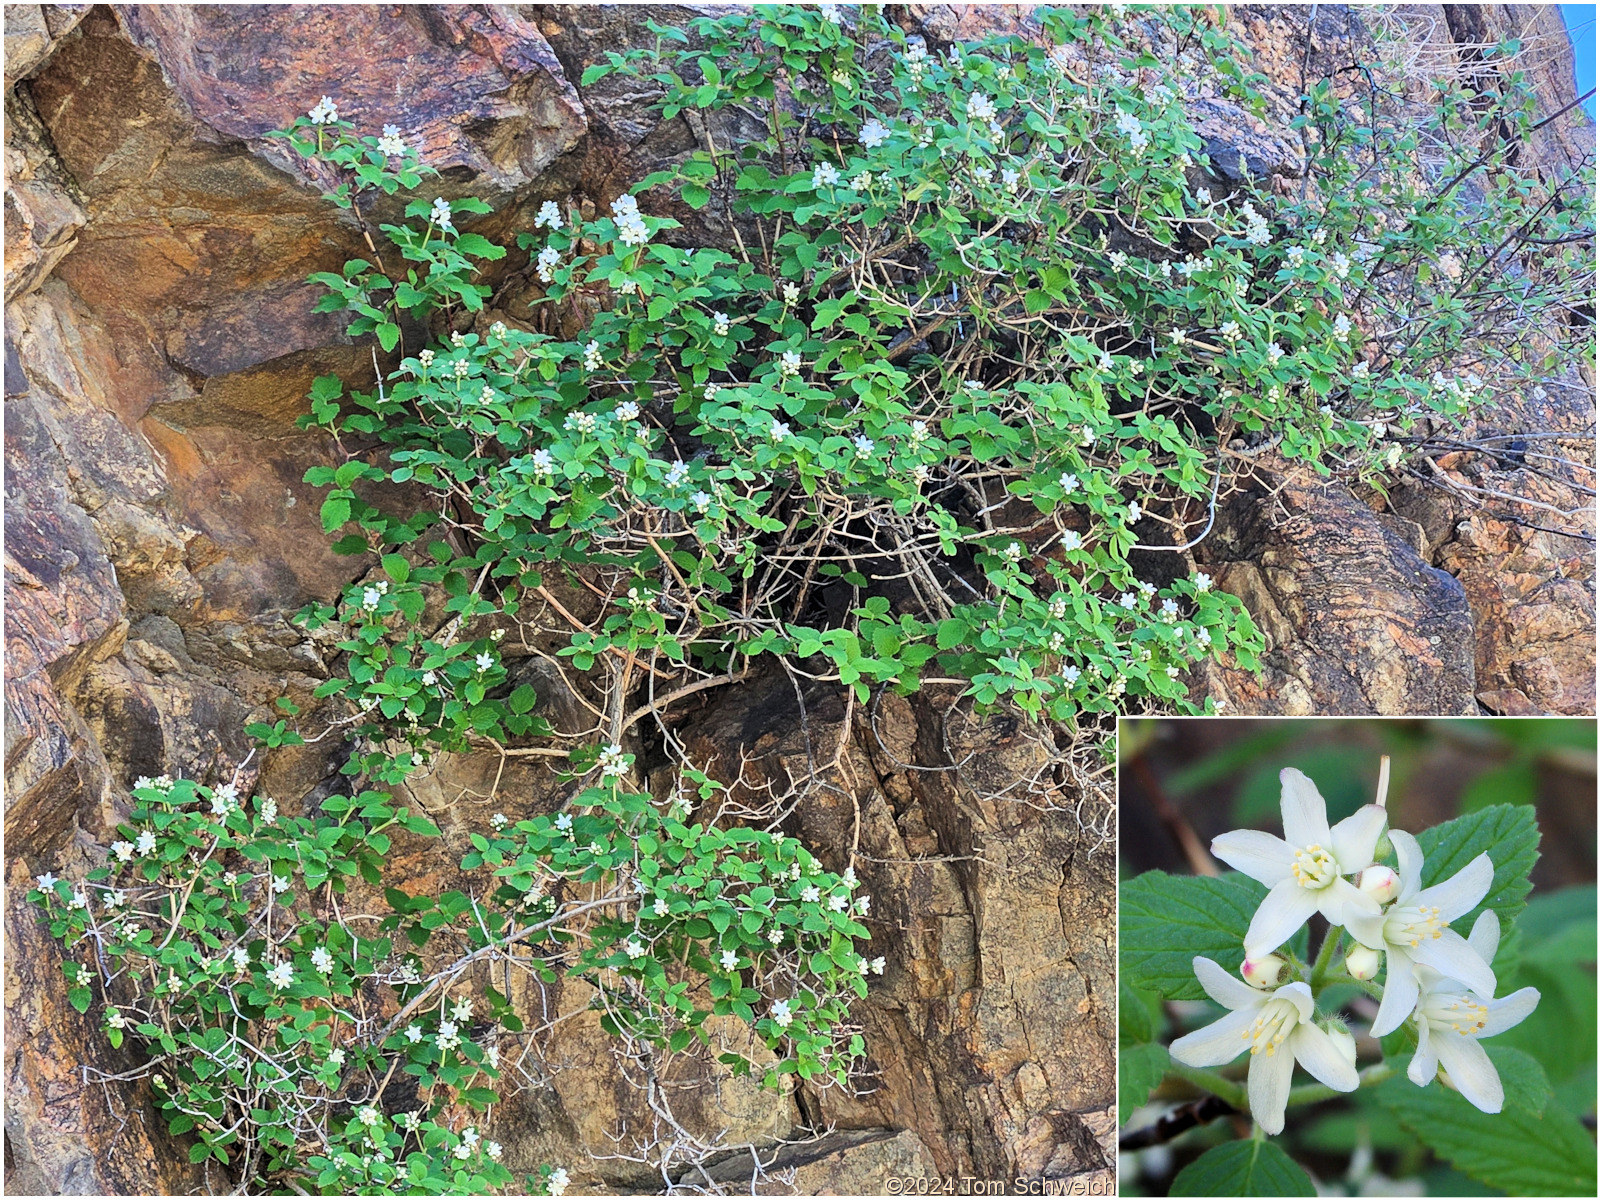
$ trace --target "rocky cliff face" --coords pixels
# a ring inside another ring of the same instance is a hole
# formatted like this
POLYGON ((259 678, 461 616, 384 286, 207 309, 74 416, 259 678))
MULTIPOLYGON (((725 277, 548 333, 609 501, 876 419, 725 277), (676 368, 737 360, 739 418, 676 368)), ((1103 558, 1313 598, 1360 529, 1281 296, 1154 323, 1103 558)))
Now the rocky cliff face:
MULTIPOLYGON (((144 1088, 116 1081, 132 1064, 68 1007, 57 958, 19 896, 33 873, 87 870, 138 774, 216 778, 248 755, 241 727, 284 691, 303 698, 329 671, 328 651, 286 619, 366 568, 329 552, 305 469, 334 461, 333 447, 294 428, 313 376, 372 364, 315 306, 304 277, 355 255, 361 235, 260 136, 328 94, 358 123, 394 123, 442 169, 446 194, 480 194, 502 207, 489 232, 514 230, 541 199, 567 197, 599 205, 696 142, 682 122, 659 123, 641 89, 614 75, 585 90, 576 81, 604 51, 650 40, 646 20, 682 25, 698 8, 569 6, 355 7, 9 5, 6 12, 6 504, 7 1188, 25 1194, 226 1190, 166 1141, 144 1088)), ((857 846, 890 970, 859 1012, 873 1056, 869 1093, 763 1095, 691 1058, 674 1070, 695 1135, 729 1146, 711 1171, 748 1189, 750 1144, 833 1131, 783 1151, 772 1178, 802 1191, 876 1192, 888 1174, 1110 1178, 1114 881, 1104 781, 1062 787, 1044 807, 991 797, 1039 768, 1048 750, 1005 722, 961 723, 931 697, 862 711, 821 695, 807 699, 810 734, 839 747, 828 797, 795 813, 793 832, 817 847, 857 846), (970 755, 962 773, 908 769, 970 755)), ((1269 459, 1224 510, 1198 561, 1248 602, 1272 641, 1265 678, 1218 671, 1197 683, 1244 712, 1585 712, 1593 709, 1593 565, 1580 516, 1532 527, 1493 493, 1532 497, 1556 512, 1585 506, 1574 475, 1536 476, 1508 458, 1440 456, 1382 498, 1315 481, 1269 459)), ((498 1115, 496 1134, 519 1164, 563 1162, 583 1188, 642 1190, 663 1184, 614 1137, 643 1138, 653 1116, 608 1057, 598 1026, 574 1022, 549 1049, 550 1077, 498 1115)), ((1268 124, 1213 105, 1205 134, 1253 172, 1290 177, 1297 168, 1286 128, 1311 9, 1272 6, 1230 13, 1281 90, 1268 124)), ((786 684, 756 682, 710 701, 692 721, 698 756, 778 777, 810 770, 786 684)), ((1571 98, 1571 60, 1554 10, 1411 6, 1399 11, 1417 50, 1472 70, 1472 47, 1525 25, 1541 51, 1541 103, 1552 113, 1571 98)), ((497 765, 469 757, 447 762, 415 791, 447 832, 445 845, 398 853, 396 865, 417 883, 447 875, 497 765)), ((1590 381, 1573 372, 1538 397, 1507 397, 1485 429, 1563 433, 1577 456, 1589 437, 1590 381)), ((935 43, 996 27, 1029 29, 1026 10, 906 5, 900 17, 935 43)), ((253 762, 275 794, 305 794, 335 767, 309 750, 253 762)), ((550 777, 531 767, 501 779, 501 803, 535 813, 555 800, 550 777)), ((1310 29, 1318 53, 1333 53, 1355 17, 1323 8, 1310 29)), ((1556 161, 1593 132, 1574 114, 1533 150, 1556 161)), ((687 234, 710 240, 724 232, 695 218, 687 234)))

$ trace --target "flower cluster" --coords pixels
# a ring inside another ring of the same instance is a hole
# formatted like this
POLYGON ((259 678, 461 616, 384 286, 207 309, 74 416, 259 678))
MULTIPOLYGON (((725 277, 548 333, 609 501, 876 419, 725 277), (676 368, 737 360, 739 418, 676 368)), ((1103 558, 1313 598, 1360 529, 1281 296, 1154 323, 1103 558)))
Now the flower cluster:
POLYGON ((1270 889, 1246 931, 1240 982, 1207 957, 1193 959, 1195 974, 1207 995, 1230 1011, 1227 1017, 1172 1042, 1172 1058, 1191 1067, 1219 1066, 1250 1050, 1248 1094, 1252 1116, 1269 1135, 1281 1132, 1295 1062, 1334 1091, 1357 1089, 1356 1044, 1336 1018, 1320 1016, 1315 1002, 1329 963, 1348 937, 1351 943, 1344 960, 1349 980, 1370 981, 1385 967, 1371 1034, 1380 1038, 1411 1022, 1418 1045, 1406 1073, 1420 1087, 1438 1078, 1487 1114, 1500 1112, 1504 1098, 1501 1079, 1479 1040, 1515 1026, 1533 1011, 1540 994, 1529 986, 1498 1000, 1492 963, 1499 939, 1499 920, 1492 908, 1482 911, 1467 939, 1449 927, 1482 903, 1494 879, 1491 856, 1481 853, 1450 878, 1424 888, 1422 848, 1413 834, 1387 828, 1385 759, 1377 800, 1330 828, 1324 800, 1310 779, 1292 767, 1281 771, 1283 838, 1255 830, 1232 831, 1213 839, 1213 854, 1270 889), (1329 923, 1317 969, 1309 973, 1275 953, 1318 911, 1329 923), (1378 845, 1386 837, 1397 865, 1379 862, 1378 845))

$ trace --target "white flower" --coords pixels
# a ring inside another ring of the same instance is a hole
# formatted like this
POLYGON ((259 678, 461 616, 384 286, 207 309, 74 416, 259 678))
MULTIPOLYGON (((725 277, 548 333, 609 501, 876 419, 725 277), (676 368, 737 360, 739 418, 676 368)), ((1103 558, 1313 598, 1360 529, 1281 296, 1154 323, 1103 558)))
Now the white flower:
POLYGON ((293 973, 291 964, 287 962, 281 962, 267 971, 266 976, 267 980, 276 987, 280 989, 291 987, 293 981, 293 973))
POLYGON ((1212 585, 1212 578, 1207 573, 1202 572, 1196 574, 1194 581, 1194 585, 1196 592, 1201 593, 1208 592, 1212 585))
POLYGON ((798 374, 801 364, 801 358, 798 352, 786 349, 781 356, 779 366, 780 376, 792 376, 798 374))
POLYGON ((1221 1066, 1234 1060, 1247 1045, 1251 1054, 1247 1087, 1251 1114, 1267 1134, 1281 1133, 1293 1066, 1297 1060, 1319 1081, 1340 1092, 1354 1091, 1360 1084, 1355 1068, 1325 1030, 1309 1022, 1316 1008, 1308 984, 1294 982, 1266 993, 1237 980, 1211 959, 1196 957, 1192 962, 1199 982, 1212 999, 1232 1011, 1218 1021, 1176 1040, 1170 1048, 1174 1060, 1196 1068, 1221 1066))
POLYGON ((80 888, 73 891, 69 903, 71 908, 86 910, 89 906, 89 898, 86 892, 80 888))
POLYGON ((984 93, 976 92, 969 98, 966 108, 968 119, 975 122, 986 122, 994 119, 996 114, 996 107, 994 101, 984 93))
MULTIPOLYGON (((1449 928, 1449 923, 1476 908, 1493 883, 1494 868, 1488 854, 1480 854, 1452 877, 1425 889, 1421 885, 1423 855, 1417 839, 1405 831, 1395 830, 1389 834, 1398 860, 1400 887, 1395 902, 1384 911, 1381 944, 1373 943, 1371 949, 1386 951, 1387 967, 1382 1003, 1373 1024, 1373 1035, 1381 1037, 1397 1028, 1410 1015, 1418 997, 1417 967, 1426 966, 1485 998, 1493 998, 1497 980, 1486 959, 1480 958, 1460 935, 1449 928)), ((1367 877, 1379 869, 1363 872, 1363 892, 1379 900, 1389 880, 1378 876, 1369 890, 1367 877)))
POLYGON ((110 1028, 117 1029, 124 1029, 128 1023, 126 1018, 118 1009, 112 1008, 107 1011, 106 1020, 107 1024, 110 1028))
POLYGON ((840 178, 837 168, 825 161, 816 165, 813 175, 812 182, 812 190, 819 190, 826 186, 831 186, 837 184, 840 178))
POLYGON ((690 495, 690 501, 696 510, 703 513, 708 509, 713 499, 711 495, 703 490, 698 490, 690 495))
POLYGON ((534 222, 535 228, 548 227, 553 231, 562 228, 563 222, 558 205, 552 200, 547 200, 542 203, 534 222))
POLYGON ((873 178, 869 171, 861 171, 850 181, 849 186, 853 191, 864 192, 868 190, 872 184, 873 178))
POLYGON ((1246 222, 1244 240, 1255 245, 1266 245, 1271 241, 1270 231, 1264 217, 1247 201, 1241 210, 1246 222))
POLYGON ((871 456, 875 449, 875 444, 872 439, 863 434, 856 436, 853 440, 856 458, 865 459, 871 456))
POLYGON ((814 885, 810 885, 803 889, 801 897, 803 902, 810 903, 816 903, 820 902, 820 889, 814 885))
POLYGON ((1001 172, 1002 183, 1008 193, 1016 193, 1020 183, 1021 175, 1017 170, 1010 168, 1003 168, 1001 172))
POLYGON ((232 958, 234 970, 242 972, 248 969, 250 958, 248 950, 243 946, 235 948, 232 952, 232 958))
POLYGON ((496 812, 491 818, 491 824, 494 829, 499 830, 504 828, 508 823, 508 818, 502 813, 496 812))
POLYGON ((769 436, 772 441, 777 442, 782 440, 790 435, 791 431, 790 426, 786 423, 780 420, 774 419, 769 430, 769 436))
POLYGON ((453 1156, 460 1160, 464 1160, 470 1157, 472 1153, 472 1148, 471 1144, 463 1140, 452 1151, 453 1156))
POLYGON ((602 776, 606 778, 616 778, 626 774, 627 766, 624 753, 619 745, 609 744, 603 748, 597 760, 597 765, 601 767, 602 776))
POLYGON ((555 828, 564 832, 569 831, 572 827, 572 818, 569 814, 563 813, 558 815, 554 823, 555 828))
POLYGON ((870 117, 863 124, 859 134, 859 139, 862 144, 869 149, 875 149, 886 142, 890 134, 890 130, 878 117, 870 117))
POLYGON ((285 892, 289 889, 291 882, 290 878, 286 876, 279 876, 273 875, 271 882, 271 890, 277 894, 281 894, 285 892))
MULTIPOLYGON (((1437 1074, 1476 1107, 1486 1113, 1499 1113, 1503 1105, 1503 1088, 1496 1069, 1479 1042, 1481 1038, 1493 1036, 1514 1027, 1530 1015, 1541 997, 1536 988, 1526 987, 1506 997, 1484 1003, 1467 993, 1461 985, 1426 967, 1419 967, 1420 989, 1414 1013, 1418 1034, 1418 1048, 1407 1071, 1410 1080, 1425 1087, 1437 1074)), ((1470 949, 1485 963, 1491 962, 1499 944, 1499 923, 1493 909, 1482 912, 1467 940, 1470 949)))
POLYGON ((563 1168, 557 1167, 552 1172, 547 1181, 547 1186, 551 1197, 559 1197, 563 1195, 570 1184, 570 1178, 567 1171, 563 1168))
POLYGON ((122 890, 110 890, 104 893, 104 902, 108 908, 117 909, 125 906, 128 902, 127 892, 122 890))
POLYGON ((1331 257, 1334 274, 1340 279, 1347 279, 1352 265, 1348 256, 1341 252, 1335 252, 1331 257))
POLYGON ((536 259, 536 272, 540 281, 547 283, 552 282, 554 278, 553 271, 562 258, 559 250, 548 246, 541 250, 536 259))
POLYGON ((1141 151, 1148 145, 1149 139, 1137 117, 1130 113, 1119 110, 1116 121, 1116 129, 1127 138, 1130 148, 1136 152, 1141 151))
POLYGON ((721 311, 712 313, 713 321, 713 331, 716 336, 726 336, 730 331, 731 325, 729 315, 721 311))
POLYGON ((338 116, 336 107, 330 96, 323 95, 315 106, 309 111, 308 116, 313 123, 319 125, 331 124, 337 121, 338 116))
POLYGON ((346 1051, 341 1047, 335 1047, 329 1051, 326 1062, 330 1065, 335 1067, 339 1067, 343 1066, 346 1060, 346 1051))
POLYGON ((736 952, 730 949, 726 949, 721 952, 720 959, 721 966, 725 969, 732 970, 737 966, 738 958, 736 952))
POLYGON ((1211 192, 1206 188, 1203 187, 1196 190, 1195 197, 1198 203, 1202 205, 1209 205, 1212 200, 1211 192))
POLYGON ((778 945, 783 940, 783 934, 781 930, 775 928, 769 931, 768 938, 769 942, 773 945, 778 945))
POLYGON ((828 908, 835 912, 843 912, 849 906, 849 899, 847 895, 840 894, 830 896, 828 903, 828 908))
POLYGON ((866 895, 862 895, 856 899, 856 907, 859 913, 866 915, 870 910, 870 896, 866 895))
POLYGON ((414 1023, 410 1023, 404 1030, 404 1035, 408 1041, 414 1044, 418 1043, 422 1040, 423 1034, 421 1027, 414 1023))
POLYGON ((640 413, 640 408, 636 402, 628 400, 617 404, 613 412, 614 417, 618 420, 624 422, 636 420, 640 413))
POLYGON ((501 1158, 503 1151, 501 1144, 496 1141, 492 1140, 485 1142, 485 1151, 490 1158, 496 1160, 501 1158))
POLYGON ((377 149, 387 156, 401 156, 407 152, 407 147, 400 135, 399 127, 392 124, 385 124, 383 128, 382 136, 377 139, 377 149))
POLYGON ((632 195, 624 194, 611 204, 614 219, 618 227, 618 239, 626 245, 642 245, 649 240, 649 232, 643 221, 638 209, 637 200, 632 195))
POLYGON ((871 965, 869 961, 863 957, 858 957, 857 968, 860 975, 865 976, 870 973, 871 965))
POLYGON ((1348 341, 1352 326, 1348 316, 1342 313, 1336 317, 1333 326, 1333 334, 1337 341, 1344 342, 1348 341))
POLYGON ((884 973, 886 962, 884 957, 880 956, 872 960, 871 967, 874 974, 881 975, 884 973))
POLYGON ((361 1124, 371 1127, 377 1127, 382 1122, 382 1115, 377 1108, 371 1105, 364 1105, 358 1110, 357 1119, 361 1124))
POLYGON ((111 849, 120 863, 130 861, 134 853, 134 844, 124 840, 118 840, 111 845, 111 849))
POLYGON ((478 400, 480 404, 487 405, 492 404, 496 401, 497 397, 492 387, 486 384, 481 391, 478 400))
POLYGON ((654 914, 658 917, 666 917, 670 912, 670 904, 663 898, 658 897, 654 902, 653 907, 654 914))
POLYGON ((460 1040, 458 1027, 453 1021, 442 1021, 435 1042, 441 1051, 449 1051, 459 1044, 460 1040))
POLYGON ((643 944, 634 938, 630 938, 625 944, 623 948, 629 958, 635 960, 645 955, 646 949, 643 944))
POLYGON ((473 1000, 469 997, 463 997, 458 999, 451 1005, 450 1012, 452 1018, 458 1022, 464 1022, 471 1018, 473 1006, 473 1000))
POLYGON ((148 855, 154 852, 156 848, 156 836, 152 830, 144 830, 138 835, 136 846, 138 853, 142 855, 148 855))
POLYGON ((1126 592, 1121 595, 1119 599, 1120 606, 1127 610, 1131 610, 1137 606, 1137 597, 1135 593, 1131 592, 1126 592))
POLYGON ((431 222, 439 226, 441 230, 453 230, 453 216, 450 203, 440 196, 434 201, 430 215, 431 222))
POLYGON ((1269 364, 1276 365, 1284 356, 1284 350, 1276 341, 1269 343, 1267 351, 1267 357, 1269 364))
POLYGON ((481 652, 476 655, 474 660, 478 670, 486 672, 494 666, 494 659, 488 652, 481 652))
POLYGON ((1255 830, 1232 831, 1218 836, 1211 845, 1213 855, 1271 889, 1255 914, 1243 942, 1247 958, 1263 957, 1280 945, 1315 912, 1321 912, 1331 925, 1347 927, 1362 944, 1378 946, 1382 920, 1377 903, 1343 877, 1369 867, 1388 815, 1378 804, 1367 804, 1329 830, 1325 802, 1311 780, 1293 767, 1280 771, 1282 816, 1286 840, 1255 830))
POLYGON ((333 968, 334 961, 329 951, 323 947, 315 947, 310 956, 314 969, 321 974, 330 974, 333 968))
POLYGON ((781 1027, 788 1027, 791 1023, 793 1018, 790 1009, 790 1004, 787 1000, 779 999, 774 1001, 771 1007, 771 1016, 774 1023, 781 1027))

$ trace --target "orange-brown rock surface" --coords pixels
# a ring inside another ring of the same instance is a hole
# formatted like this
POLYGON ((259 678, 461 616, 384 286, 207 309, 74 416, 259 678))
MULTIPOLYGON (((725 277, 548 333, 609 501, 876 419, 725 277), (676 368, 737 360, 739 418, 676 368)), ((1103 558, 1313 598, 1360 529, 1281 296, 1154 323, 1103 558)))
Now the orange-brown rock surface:
MULTIPOLYGON (((505 236, 540 199, 565 196, 601 207, 638 177, 699 145, 697 130, 655 117, 647 90, 615 75, 581 88, 581 71, 609 50, 652 42, 646 20, 678 25, 717 6, 17 6, 6 6, 6 848, 6 1188, 19 1194, 228 1190, 185 1165, 141 1087, 102 1078, 131 1065, 66 1004, 58 957, 20 898, 33 874, 85 870, 140 773, 214 779, 249 753, 241 726, 286 690, 302 698, 327 672, 324 646, 287 619, 309 600, 325 601, 370 564, 330 552, 304 470, 336 460, 333 447, 294 428, 311 378, 372 362, 314 307, 306 273, 337 267, 362 246, 359 230, 262 136, 329 94, 347 116, 395 125, 441 169, 447 195, 484 194, 504 209, 487 227, 505 236)), ((832 1126, 828 1137, 784 1150, 762 1190, 876 1191, 891 1172, 1106 1181, 1111 1153, 1114 877, 1096 791, 1066 791, 1067 811, 996 797, 1040 765, 1041 746, 1003 722, 953 725, 932 699, 888 700, 869 714, 817 695, 810 729, 842 748, 834 785, 790 817, 791 832, 830 852, 857 847, 889 969, 858 1012, 871 1049, 872 1092, 763 1095, 695 1060, 675 1069, 695 1122, 758 1143, 832 1126)), ((1263 462, 1260 483, 1233 500, 1198 560, 1246 599, 1273 640, 1263 678, 1217 670, 1204 683, 1240 711, 1591 712, 1594 703, 1592 543, 1538 529, 1417 477, 1391 489, 1391 511, 1263 462)), ((555 1048, 552 1078, 498 1114, 496 1132, 518 1167, 561 1160, 583 1189, 659 1189, 646 1166, 611 1157, 617 1128, 649 1120, 590 1027, 576 1025, 555 1048)), ((1249 118, 1201 89, 1193 99, 1214 155, 1257 174, 1293 172, 1298 143, 1286 133, 1310 7, 1241 5, 1228 14, 1275 85, 1265 117, 1249 118)), ((703 756, 778 774, 806 767, 787 682, 755 679, 744 692, 708 696, 692 723, 703 756)), ((1571 65, 1555 18, 1508 7, 1406 6, 1404 36, 1440 60, 1459 61, 1458 47, 1528 26, 1550 51, 1537 65, 1542 106, 1570 99, 1571 65)), ((412 791, 446 831, 442 844, 398 848, 395 863, 418 887, 449 879, 466 833, 483 820, 497 763, 472 756, 445 763, 412 791)), ((1471 453, 1437 466, 1457 484, 1525 495, 1561 510, 1574 508, 1571 482, 1471 453)), ((896 11, 931 42, 1030 27, 1024 7, 908 6, 896 11)), ((1560 427, 1581 456, 1593 382, 1575 375, 1533 407, 1506 406, 1498 432, 1560 427)), ((304 794, 333 771, 328 757, 308 750, 258 762, 275 794, 304 794)), ((501 781, 530 813, 556 796, 547 777, 532 768, 501 781)), ((1577 114, 1546 131, 1537 153, 1569 154, 1593 132, 1577 114)), ((714 207, 682 216, 687 238, 727 237, 714 207)), ((1323 5, 1315 36, 1336 43, 1357 17, 1323 5)), ((743 1179, 750 1153, 732 1150, 711 1169, 726 1182, 743 1179)))

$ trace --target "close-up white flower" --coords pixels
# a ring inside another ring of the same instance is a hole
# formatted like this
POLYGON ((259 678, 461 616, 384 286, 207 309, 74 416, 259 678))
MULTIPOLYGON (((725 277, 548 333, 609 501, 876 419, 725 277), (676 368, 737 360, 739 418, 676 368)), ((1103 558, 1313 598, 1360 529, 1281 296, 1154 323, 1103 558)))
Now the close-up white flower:
POLYGON ((1338 1091, 1353 1091, 1360 1085, 1356 1070, 1323 1028, 1311 1022, 1316 1008, 1309 986, 1297 981, 1267 992, 1251 987, 1209 959, 1197 956, 1193 961, 1196 977, 1208 996, 1231 1012, 1226 1016, 1171 1043, 1172 1058, 1185 1065, 1198 1068, 1224 1066, 1248 1048, 1252 1056, 1248 1072, 1247 1092, 1252 1116, 1267 1134, 1281 1133, 1293 1069, 1297 1061, 1320 1082, 1338 1091))
POLYGON ((1381 945, 1370 948, 1384 951, 1387 965, 1382 1002, 1372 1028, 1373 1036, 1382 1036, 1399 1027, 1413 1009, 1418 993, 1417 967, 1426 967, 1462 984, 1482 998, 1493 997, 1497 981, 1488 961, 1472 949, 1467 940, 1448 926, 1482 902, 1493 881, 1494 869, 1488 854, 1480 854, 1449 879, 1427 888, 1420 886, 1424 855, 1414 835, 1395 829, 1389 834, 1397 859, 1401 891, 1384 913, 1381 945))
MULTIPOLYGON (((1408 1079, 1424 1087, 1438 1074, 1477 1108, 1486 1113, 1500 1113, 1504 1100, 1503 1084, 1494 1065, 1478 1041, 1517 1026, 1533 1012, 1541 997, 1537 989, 1527 986, 1502 999, 1481 1000, 1460 983, 1422 965, 1417 968, 1420 986, 1413 1014, 1418 1034, 1417 1050, 1407 1070, 1408 1079)), ((1483 963, 1492 963, 1500 938, 1498 918, 1492 909, 1479 915, 1467 940, 1470 949, 1483 963)))
POLYGON ((1282 815, 1285 839, 1257 830, 1235 830, 1215 837, 1210 848, 1216 857, 1271 889, 1254 916, 1244 941, 1247 958, 1266 956, 1291 936, 1314 912, 1320 912, 1332 925, 1347 927, 1362 944, 1376 946, 1381 935, 1381 916, 1378 904, 1344 877, 1372 865, 1374 850, 1387 822, 1386 810, 1375 804, 1366 805, 1330 829, 1324 800, 1313 782, 1296 768, 1285 768, 1280 774, 1282 815))

